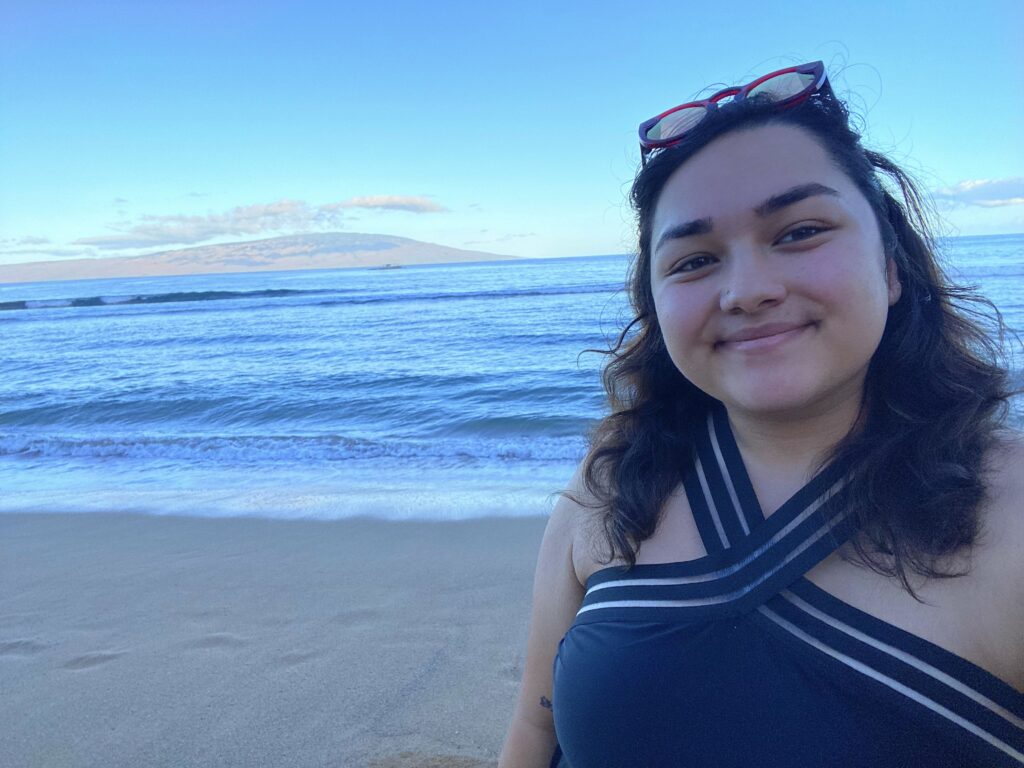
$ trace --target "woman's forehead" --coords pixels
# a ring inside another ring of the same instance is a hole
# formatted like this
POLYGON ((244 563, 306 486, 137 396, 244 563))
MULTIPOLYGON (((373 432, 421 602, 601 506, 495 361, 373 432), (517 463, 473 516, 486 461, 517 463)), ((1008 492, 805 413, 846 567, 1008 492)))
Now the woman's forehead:
POLYGON ((659 196, 654 217, 654 229, 672 225, 677 221, 730 216, 753 210, 767 199, 799 185, 818 184, 836 189, 842 196, 854 189, 852 183, 836 166, 817 138, 804 129, 784 124, 772 124, 731 132, 713 141, 696 153, 671 175, 659 196))

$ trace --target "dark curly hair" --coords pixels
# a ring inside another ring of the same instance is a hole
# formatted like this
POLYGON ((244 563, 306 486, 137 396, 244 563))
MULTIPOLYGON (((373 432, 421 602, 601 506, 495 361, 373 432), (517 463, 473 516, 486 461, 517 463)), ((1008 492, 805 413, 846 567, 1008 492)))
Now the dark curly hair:
POLYGON ((692 453, 691 434, 703 425, 709 408, 717 402, 686 379, 670 360, 656 314, 650 280, 653 213, 663 187, 673 172, 710 142, 728 132, 770 124, 794 125, 812 134, 868 201, 880 227, 886 258, 895 263, 903 288, 902 299, 890 308, 883 336, 869 365, 857 428, 833 448, 818 468, 836 459, 851 468, 847 484, 829 503, 846 505, 859 529, 853 540, 857 560, 880 573, 898 577, 912 595, 908 571, 933 578, 963 575, 940 567, 943 557, 973 543, 979 534, 978 509, 985 493, 983 461, 1007 413, 1012 392, 1002 354, 1005 327, 997 309, 972 290, 954 285, 938 265, 921 195, 910 177, 886 156, 863 148, 844 103, 830 94, 819 94, 785 111, 753 98, 712 111, 680 144, 654 154, 637 175, 630 194, 638 223, 639 243, 627 284, 634 315, 611 349, 602 377, 612 411, 595 428, 581 476, 592 506, 599 511, 610 554, 634 566, 639 545, 654 533, 665 501, 683 479, 689 463, 677 460, 692 453))

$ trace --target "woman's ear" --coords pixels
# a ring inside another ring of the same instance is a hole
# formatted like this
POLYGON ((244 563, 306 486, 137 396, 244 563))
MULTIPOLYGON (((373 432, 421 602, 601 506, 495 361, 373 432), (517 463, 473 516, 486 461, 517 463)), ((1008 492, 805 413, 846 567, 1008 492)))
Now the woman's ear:
POLYGON ((894 259, 888 257, 887 261, 886 272, 888 291, 889 306, 896 304, 900 298, 902 293, 902 284, 899 279, 898 270, 894 259))

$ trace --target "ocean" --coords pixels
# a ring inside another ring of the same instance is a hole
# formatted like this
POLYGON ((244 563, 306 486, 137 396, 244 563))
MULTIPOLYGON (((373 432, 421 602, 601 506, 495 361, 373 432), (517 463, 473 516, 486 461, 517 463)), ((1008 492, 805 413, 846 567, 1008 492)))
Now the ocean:
MULTIPOLYGON (((98 512, 331 519, 365 515, 393 519, 454 519, 547 514, 586 448, 585 435, 606 407, 599 379, 603 356, 586 350, 605 349, 629 316, 622 287, 628 264, 624 255, 375 269, 324 270, 0 285, 0 512, 98 512)), ((975 285, 998 306, 1011 328, 1024 329, 1024 234, 948 239, 943 248, 950 271, 975 285)), ((1017 382, 1021 381, 1020 357, 1013 363, 1017 382)))

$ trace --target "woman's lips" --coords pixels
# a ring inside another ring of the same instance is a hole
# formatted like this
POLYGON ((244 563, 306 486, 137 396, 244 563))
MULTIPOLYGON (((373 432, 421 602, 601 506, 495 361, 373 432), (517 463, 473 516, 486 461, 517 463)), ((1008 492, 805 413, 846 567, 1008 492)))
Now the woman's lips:
POLYGON ((738 339, 719 342, 717 347, 722 350, 749 352, 767 350, 771 350, 800 336, 804 332, 813 327, 813 323, 795 327, 774 329, 770 328, 765 328, 762 336, 760 331, 755 338, 738 339))

